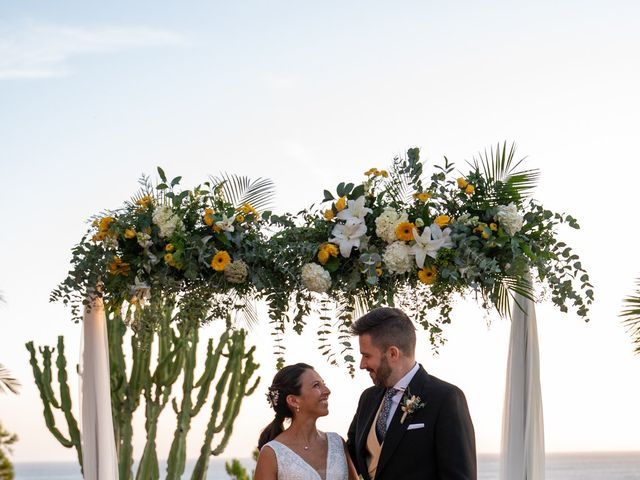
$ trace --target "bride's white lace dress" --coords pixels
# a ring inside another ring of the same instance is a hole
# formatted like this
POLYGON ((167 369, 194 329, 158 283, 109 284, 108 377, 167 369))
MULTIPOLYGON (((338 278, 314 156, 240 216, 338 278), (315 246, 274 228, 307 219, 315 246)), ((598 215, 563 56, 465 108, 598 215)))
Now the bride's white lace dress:
POLYGON ((297 454, 292 450, 283 444, 275 440, 268 442, 265 446, 271 447, 276 454, 278 473, 278 480, 348 480, 348 470, 343 441, 341 437, 336 433, 332 432, 327 432, 328 446, 326 464, 326 475, 323 477, 297 454))

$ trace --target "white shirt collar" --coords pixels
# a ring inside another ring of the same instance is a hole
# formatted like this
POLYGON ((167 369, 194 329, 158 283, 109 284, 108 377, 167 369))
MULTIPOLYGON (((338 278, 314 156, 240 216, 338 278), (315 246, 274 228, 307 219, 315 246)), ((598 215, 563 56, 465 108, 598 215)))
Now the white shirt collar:
POLYGON ((416 362, 410 371, 404 375, 394 386, 394 388, 404 392, 408 386, 410 382, 419 369, 419 364, 416 362))

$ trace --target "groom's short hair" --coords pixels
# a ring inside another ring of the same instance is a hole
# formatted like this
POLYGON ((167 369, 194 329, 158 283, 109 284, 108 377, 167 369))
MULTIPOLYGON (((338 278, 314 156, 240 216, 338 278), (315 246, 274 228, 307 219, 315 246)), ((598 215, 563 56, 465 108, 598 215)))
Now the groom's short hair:
POLYGON ((403 354, 413 356, 415 353, 416 339, 416 330, 414 325, 410 318, 401 310, 397 308, 385 307, 380 307, 372 310, 355 321, 351 328, 352 334, 359 336, 365 334, 370 335, 373 344, 378 348, 385 350, 392 346, 396 346, 401 350, 403 354))

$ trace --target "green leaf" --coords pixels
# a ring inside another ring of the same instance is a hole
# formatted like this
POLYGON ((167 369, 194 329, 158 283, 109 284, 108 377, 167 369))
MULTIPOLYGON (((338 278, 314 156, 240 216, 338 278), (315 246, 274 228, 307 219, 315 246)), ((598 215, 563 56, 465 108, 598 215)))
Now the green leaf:
POLYGON ((323 202, 332 201, 334 200, 334 196, 333 195, 330 191, 325 189, 323 193, 324 193, 324 197, 323 202))
POLYGON ((167 181, 167 179, 164 170, 159 166, 158 165, 157 170, 159 175, 162 182, 166 183, 167 181))
POLYGON ((365 192, 365 189, 363 184, 360 184, 353 189, 352 193, 352 197, 357 199, 358 198, 361 196, 363 196, 365 192))

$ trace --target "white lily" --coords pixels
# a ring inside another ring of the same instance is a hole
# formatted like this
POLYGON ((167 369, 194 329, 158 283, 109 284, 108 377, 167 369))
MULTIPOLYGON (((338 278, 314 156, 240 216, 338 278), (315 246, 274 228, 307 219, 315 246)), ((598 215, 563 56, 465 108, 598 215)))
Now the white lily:
POLYGON ((423 268, 426 256, 428 255, 435 259, 440 248, 449 248, 455 246, 450 237, 451 229, 447 228, 443 231, 437 224, 431 224, 429 227, 424 229, 422 235, 418 235, 417 229, 413 229, 415 244, 411 246, 411 252, 414 254, 416 262, 418 268, 423 268))
POLYGON ((228 218, 224 213, 223 215, 223 219, 219 221, 215 222, 215 225, 219 227, 221 230, 229 232, 233 232, 234 228, 233 223, 235 219, 235 215, 230 218, 228 218))
POLYGON ((364 218, 368 213, 372 213, 372 209, 365 207, 365 196, 361 196, 355 200, 347 200, 347 208, 344 209, 337 214, 337 218, 340 219, 347 220, 351 218, 355 218, 360 220, 364 220, 364 218))
POLYGON ((359 248, 360 246, 361 237, 365 234, 367 229, 364 221, 354 217, 346 219, 344 224, 341 223, 334 226, 332 233, 333 237, 329 241, 339 245, 340 252, 343 257, 348 258, 353 247, 359 248))

